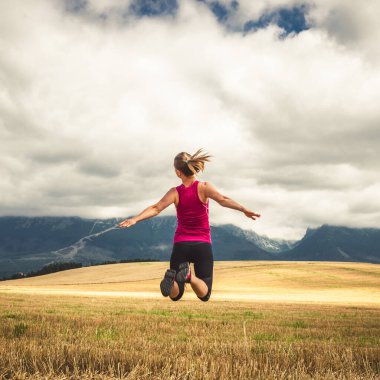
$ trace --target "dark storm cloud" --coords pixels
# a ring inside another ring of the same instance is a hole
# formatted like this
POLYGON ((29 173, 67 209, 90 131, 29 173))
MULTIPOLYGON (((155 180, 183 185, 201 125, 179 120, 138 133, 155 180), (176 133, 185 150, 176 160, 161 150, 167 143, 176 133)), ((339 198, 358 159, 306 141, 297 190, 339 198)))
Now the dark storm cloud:
POLYGON ((115 167, 112 163, 104 162, 98 159, 99 160, 86 160, 78 166, 79 171, 85 174, 105 178, 110 178, 117 177, 121 171, 119 167, 115 167))
POLYGON ((85 153, 82 146, 75 146, 68 144, 64 144, 61 142, 53 146, 43 146, 46 144, 34 144, 28 156, 30 159, 38 164, 51 165, 55 165, 63 163, 77 162, 79 160, 85 158, 85 153))

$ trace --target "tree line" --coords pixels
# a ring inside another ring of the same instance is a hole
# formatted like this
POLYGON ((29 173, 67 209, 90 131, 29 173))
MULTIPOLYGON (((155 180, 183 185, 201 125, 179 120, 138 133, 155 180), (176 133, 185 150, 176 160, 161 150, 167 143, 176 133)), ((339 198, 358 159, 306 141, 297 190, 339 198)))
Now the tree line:
MULTIPOLYGON (((9 277, 4 277, 0 279, 0 281, 10 280, 15 279, 26 278, 38 276, 54 273, 71 269, 74 269, 83 267, 83 264, 78 262, 56 262, 50 263, 45 265, 40 269, 36 271, 32 271, 26 274, 22 272, 18 272, 14 274, 9 277)), ((160 261, 156 259, 136 258, 134 259, 124 259, 117 261, 107 261, 96 263, 89 265, 85 266, 93 266, 114 264, 121 263, 144 262, 156 262, 160 261)))

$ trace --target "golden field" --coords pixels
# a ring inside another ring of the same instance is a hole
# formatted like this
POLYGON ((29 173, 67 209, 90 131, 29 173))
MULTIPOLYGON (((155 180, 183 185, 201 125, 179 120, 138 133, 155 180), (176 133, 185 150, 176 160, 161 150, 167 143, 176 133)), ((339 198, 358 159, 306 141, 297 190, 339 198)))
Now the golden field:
MULTIPOLYGON (((278 302, 325 303, 363 305, 380 305, 380 265, 360 263, 247 261, 223 262, 215 262, 212 300, 228 300, 278 302)), ((115 264, 82 268, 31 278, 0 282, 0 291, 7 292, 46 294, 61 294, 103 296, 123 296, 145 298, 162 298, 159 289, 159 284, 169 264, 165 262, 115 264)), ((184 299, 196 299, 191 290, 184 294, 184 299)))
POLYGON ((143 263, 117 264, 77 269, 34 278, 0 282, 0 378, 11 379, 380 379, 380 266, 372 264, 287 262, 215 262, 213 297, 207 304, 197 300, 188 289, 182 301, 174 303, 159 294, 159 283, 168 263, 143 263))

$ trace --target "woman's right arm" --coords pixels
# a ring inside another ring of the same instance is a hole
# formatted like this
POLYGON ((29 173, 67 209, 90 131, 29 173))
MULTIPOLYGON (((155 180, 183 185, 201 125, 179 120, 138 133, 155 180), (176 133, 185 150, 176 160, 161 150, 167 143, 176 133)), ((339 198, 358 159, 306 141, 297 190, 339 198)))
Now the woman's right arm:
POLYGON ((260 217, 260 214, 254 212, 246 208, 242 205, 230 198, 221 194, 211 183, 205 181, 205 196, 212 199, 221 205, 221 206, 237 210, 244 213, 247 217, 256 220, 256 218, 260 217))
POLYGON ((164 196, 162 199, 155 204, 150 206, 145 209, 138 215, 125 220, 118 224, 120 228, 127 228, 132 226, 138 222, 147 219, 151 218, 158 215, 162 211, 170 205, 176 202, 177 192, 176 188, 171 188, 164 196))

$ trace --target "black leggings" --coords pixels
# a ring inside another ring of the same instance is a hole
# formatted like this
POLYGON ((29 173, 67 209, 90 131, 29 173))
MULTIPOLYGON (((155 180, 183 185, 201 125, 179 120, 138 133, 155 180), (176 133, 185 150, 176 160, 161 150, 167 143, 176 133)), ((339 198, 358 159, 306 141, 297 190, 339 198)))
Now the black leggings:
MULTIPOLYGON (((185 262, 194 263, 194 270, 196 276, 204 281, 208 287, 208 293, 203 297, 197 297, 205 302, 208 301, 211 295, 213 275, 213 253, 211 244, 206 242, 178 242, 173 245, 173 248, 170 261, 170 269, 179 270, 179 264, 185 262)), ((178 283, 179 289, 179 294, 174 298, 170 298, 174 301, 178 301, 183 296, 184 290, 184 283, 178 283)))

